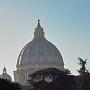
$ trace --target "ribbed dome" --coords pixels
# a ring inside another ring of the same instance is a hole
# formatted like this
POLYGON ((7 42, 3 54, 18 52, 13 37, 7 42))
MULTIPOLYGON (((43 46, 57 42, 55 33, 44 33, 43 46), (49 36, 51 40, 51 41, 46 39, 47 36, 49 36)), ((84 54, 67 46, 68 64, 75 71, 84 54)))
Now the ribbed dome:
POLYGON ((63 69, 64 67, 64 65, 62 57, 60 53, 56 47, 56 46, 52 44, 52 43, 45 39, 43 29, 40 24, 38 20, 38 24, 36 29, 35 27, 34 38, 31 42, 30 42, 24 46, 24 47, 21 51, 18 58, 17 64, 17 68, 21 67, 32 66, 37 66, 35 65, 42 66, 46 66, 46 65, 50 67, 59 67, 63 69))
POLYGON ((56 47, 55 45, 54 45, 45 38, 43 29, 40 24, 40 20, 38 20, 38 24, 36 28, 35 29, 34 36, 33 40, 29 42, 29 43, 24 46, 20 53, 18 57, 17 64, 17 69, 18 70, 14 71, 14 81, 24 85, 26 84, 28 79, 29 79, 29 75, 38 70, 44 69, 52 67, 52 68, 56 68, 60 70, 64 70, 62 71, 66 70, 64 69, 64 65, 62 57, 59 51, 56 47))
POLYGON ((53 66, 54 65, 59 65, 59 66, 63 65, 63 60, 61 55, 56 47, 51 43, 45 39, 37 39, 33 40, 26 45, 22 50, 20 54, 20 57, 19 57, 17 65, 23 65, 21 66, 30 65, 37 65, 35 64, 42 65, 46 65, 44 64, 48 65, 52 66, 51 65, 53 66))

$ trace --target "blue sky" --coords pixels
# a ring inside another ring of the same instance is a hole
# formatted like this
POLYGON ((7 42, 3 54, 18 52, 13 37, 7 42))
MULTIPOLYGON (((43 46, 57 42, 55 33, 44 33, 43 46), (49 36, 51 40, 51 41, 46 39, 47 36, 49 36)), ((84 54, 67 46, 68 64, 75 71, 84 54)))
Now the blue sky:
POLYGON ((70 69, 72 73, 77 74, 76 68, 77 69, 79 68, 78 64, 79 62, 77 58, 80 57, 81 57, 84 59, 88 58, 87 68, 90 69, 90 25, 90 0, 0 0, 0 73, 2 73, 2 70, 5 64, 9 74, 13 77, 13 70, 16 70, 16 64, 18 55, 23 46, 27 43, 32 40, 34 30, 37 24, 37 19, 40 18, 42 27, 44 28, 45 34, 47 39, 57 46, 57 47, 61 53, 64 60, 65 66, 66 68, 70 69))

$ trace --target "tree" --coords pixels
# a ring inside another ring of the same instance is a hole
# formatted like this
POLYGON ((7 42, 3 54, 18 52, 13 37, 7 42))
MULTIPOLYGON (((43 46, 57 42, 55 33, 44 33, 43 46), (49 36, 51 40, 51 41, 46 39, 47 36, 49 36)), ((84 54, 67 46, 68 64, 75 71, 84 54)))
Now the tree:
POLYGON ((74 76, 70 75, 68 75, 68 71, 70 73, 68 69, 64 71, 61 71, 55 68, 46 68, 48 69, 40 70, 39 70, 35 72, 30 75, 29 83, 32 84, 32 85, 34 89, 35 90, 61 90, 59 89, 64 90, 72 90, 73 87, 73 90, 79 90, 74 88, 77 87, 76 83, 74 79, 74 76), (49 76, 49 79, 47 80, 51 79, 51 81, 47 81, 46 78, 48 78, 49 76))
POLYGON ((86 63, 87 59, 83 60, 83 59, 79 57, 78 60, 79 58, 80 63, 78 64, 82 67, 78 70, 80 75, 76 76, 77 86, 78 84, 79 90, 90 90, 90 74, 86 68, 87 61, 86 63))
POLYGON ((48 69, 39 70, 35 72, 30 75, 30 80, 28 81, 33 81, 31 80, 36 81, 45 81, 46 78, 48 78, 52 80, 53 81, 62 74, 70 74, 70 70, 66 69, 65 71, 61 71, 55 68, 46 68, 48 69))
POLYGON ((14 83, 4 79, 0 79, 0 90, 20 90, 20 85, 18 83, 14 83))

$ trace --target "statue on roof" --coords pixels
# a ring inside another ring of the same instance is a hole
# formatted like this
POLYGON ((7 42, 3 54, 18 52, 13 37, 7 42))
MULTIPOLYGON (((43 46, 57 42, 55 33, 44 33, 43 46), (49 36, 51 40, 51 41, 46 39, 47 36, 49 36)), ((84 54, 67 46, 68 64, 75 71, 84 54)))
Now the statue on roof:
POLYGON ((78 70, 81 75, 84 75, 89 72, 88 71, 86 68, 86 65, 87 61, 86 63, 87 59, 83 60, 83 59, 79 57, 80 58, 78 58, 80 62, 79 65, 81 66, 80 70, 78 70))

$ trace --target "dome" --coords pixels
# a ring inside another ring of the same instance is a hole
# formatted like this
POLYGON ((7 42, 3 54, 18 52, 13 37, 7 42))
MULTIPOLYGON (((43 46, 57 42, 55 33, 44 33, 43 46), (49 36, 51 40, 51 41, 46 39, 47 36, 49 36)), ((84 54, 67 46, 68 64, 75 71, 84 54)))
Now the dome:
POLYGON ((34 40, 33 40, 26 45, 25 46, 22 50, 20 54, 20 58, 19 56, 17 66, 22 65, 20 66, 33 65, 37 65, 35 64, 42 65, 46 65, 44 64, 52 66, 50 65, 56 65, 63 66, 63 60, 61 55, 56 47, 57 46, 55 46, 51 43, 45 39, 36 39, 34 40))
POLYGON ((55 45, 50 42, 45 38, 43 29, 40 24, 40 20, 38 20, 38 24, 36 28, 35 29, 34 36, 33 40, 26 44, 21 51, 18 57, 17 63, 16 67, 17 65, 17 69, 18 70, 14 71, 14 81, 24 85, 26 84, 29 77, 29 75, 38 70, 43 69, 49 68, 51 67, 56 68, 60 70, 64 70, 64 66, 63 59, 59 51, 55 45))
POLYGON ((7 74, 7 71, 5 67, 4 66, 3 72, 4 73, 0 75, 0 78, 5 79, 11 81, 12 81, 12 80, 11 76, 7 74))
POLYGON ((37 66, 35 65, 40 66, 44 66, 53 67, 57 67, 64 68, 64 65, 62 57, 59 51, 56 47, 56 46, 52 44, 52 43, 45 39, 43 29, 40 24, 38 20, 38 24, 36 29, 35 27, 34 38, 31 42, 30 42, 24 46, 24 47, 21 51, 18 58, 17 67, 20 68, 18 67, 33 66, 37 66))

